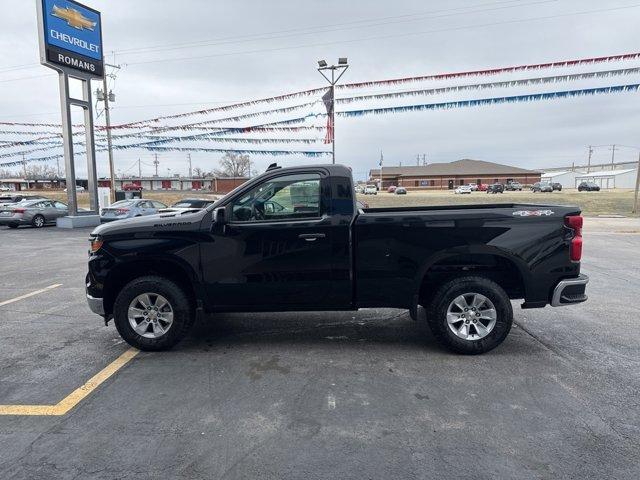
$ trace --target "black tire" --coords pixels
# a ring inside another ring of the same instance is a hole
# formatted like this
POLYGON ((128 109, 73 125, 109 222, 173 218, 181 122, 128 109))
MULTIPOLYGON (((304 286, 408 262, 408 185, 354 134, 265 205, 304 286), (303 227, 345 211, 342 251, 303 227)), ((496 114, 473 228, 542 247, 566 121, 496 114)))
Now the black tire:
POLYGON ((33 217, 31 224, 36 228, 43 228, 46 223, 45 217, 39 214, 38 214, 33 217))
POLYGON ((455 279, 442 286, 431 298, 429 304, 425 306, 427 321, 433 334, 440 344, 454 352, 462 354, 479 354, 488 352, 502 343, 510 331, 513 320, 513 313, 511 303, 507 294, 498 284, 484 277, 476 276, 468 276, 455 279), (450 305, 457 296, 472 293, 477 293, 485 296, 492 302, 496 312, 496 323, 488 335, 480 339, 468 340, 458 337, 449 327, 447 320, 447 311, 450 305))
POLYGON ((123 287, 116 298, 114 305, 114 323, 121 337, 130 345, 144 351, 159 351, 169 349, 183 339, 194 323, 195 313, 192 305, 183 289, 173 282, 166 278, 158 276, 145 276, 133 280, 123 287), (130 324, 128 317, 128 308, 135 298, 144 293, 160 294, 167 299, 173 310, 173 322, 164 335, 157 338, 147 338, 137 333, 130 324))

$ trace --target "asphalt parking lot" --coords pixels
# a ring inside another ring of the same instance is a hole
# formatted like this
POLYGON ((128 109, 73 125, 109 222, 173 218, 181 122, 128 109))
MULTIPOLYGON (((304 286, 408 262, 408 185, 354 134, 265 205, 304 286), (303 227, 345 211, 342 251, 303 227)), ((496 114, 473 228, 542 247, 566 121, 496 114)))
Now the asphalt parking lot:
POLYGON ((0 230, 0 365, 0 479, 79 478, 177 478, 370 479, 411 478, 636 479, 640 477, 640 341, 638 302, 640 288, 640 232, 622 228, 590 232, 587 219, 583 269, 591 278, 588 303, 568 308, 515 311, 516 324, 505 344, 486 355, 471 357, 453 355, 439 348, 424 325, 411 320, 405 311, 381 309, 339 313, 237 314, 219 315, 197 325, 189 338, 170 353, 134 353, 123 343, 112 324, 107 327, 85 306, 84 287, 89 230, 67 231, 55 228, 0 230))

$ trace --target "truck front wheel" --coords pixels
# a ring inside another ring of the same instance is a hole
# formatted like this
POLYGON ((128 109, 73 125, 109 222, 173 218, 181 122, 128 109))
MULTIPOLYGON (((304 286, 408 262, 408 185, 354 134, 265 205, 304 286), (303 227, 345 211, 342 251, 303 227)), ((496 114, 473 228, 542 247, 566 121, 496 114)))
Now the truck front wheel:
POLYGON ((470 276, 455 279, 442 286, 431 299, 430 304, 426 306, 427 320, 436 339, 447 348, 460 354, 479 354, 489 351, 501 344, 511 329, 513 318, 512 308, 508 295, 498 284, 484 277, 470 276))
POLYGON ((130 345, 145 351, 156 351, 168 349, 175 345, 186 335, 193 323, 195 315, 189 299, 182 288, 173 282, 165 278, 156 276, 145 276, 133 280, 123 287, 116 298, 114 305, 114 322, 121 337, 130 345))

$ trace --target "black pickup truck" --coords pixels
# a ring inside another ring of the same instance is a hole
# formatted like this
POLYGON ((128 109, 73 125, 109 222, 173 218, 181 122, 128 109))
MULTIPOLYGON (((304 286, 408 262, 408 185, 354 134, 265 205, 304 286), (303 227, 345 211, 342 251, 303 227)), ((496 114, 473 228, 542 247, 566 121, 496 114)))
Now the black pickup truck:
POLYGON ((588 278, 580 273, 582 246, 582 218, 577 207, 506 204, 396 208, 357 208, 350 169, 339 164, 282 168, 273 165, 263 174, 250 180, 201 212, 164 214, 119 221, 97 227, 90 236, 89 270, 85 284, 90 308, 108 322, 112 317, 121 336, 130 344, 146 351, 170 348, 183 338, 199 313, 263 311, 353 310, 365 307, 407 308, 415 320, 422 306, 434 336, 452 351, 471 354, 485 352, 500 344, 511 329, 513 312, 510 299, 523 299, 522 308, 568 305, 585 301, 588 278))

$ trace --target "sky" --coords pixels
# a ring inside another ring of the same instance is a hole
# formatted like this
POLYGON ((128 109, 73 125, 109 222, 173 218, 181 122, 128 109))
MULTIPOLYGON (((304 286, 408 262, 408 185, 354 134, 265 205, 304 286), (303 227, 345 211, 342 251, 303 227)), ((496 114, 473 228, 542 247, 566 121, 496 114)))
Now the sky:
MULTIPOLYGON (((414 0, 290 1, 237 0, 233 1, 184 0, 177 2, 108 0, 88 0, 86 4, 102 12, 103 39, 107 62, 121 67, 109 85, 117 96, 110 117, 113 125, 326 86, 316 69, 319 58, 334 63, 338 57, 348 57, 350 66, 340 83, 358 82, 639 52, 640 1, 511 0, 423 1, 414 0)), ((369 169, 376 168, 382 151, 385 165, 415 165, 417 155, 426 155, 427 162, 446 162, 468 157, 529 168, 542 168, 586 163, 589 145, 625 145, 614 152, 617 160, 637 160, 640 146, 640 93, 632 92, 557 100, 344 118, 336 118, 336 161, 352 167, 355 178, 365 178, 369 169)), ((0 122, 60 122, 57 73, 39 64, 35 1, 0 0, 4 15, 0 35, 0 122)), ((338 105, 336 111, 417 104, 640 83, 640 73, 623 76, 486 90, 477 90, 338 105)), ((625 68, 640 67, 640 60, 568 68, 537 70, 513 74, 338 91, 337 98, 358 94, 380 93, 625 68)), ((307 110, 235 122, 234 126, 252 125, 325 111, 318 95, 278 104, 261 105, 238 110, 239 114, 316 101, 307 110)), ((137 174, 139 157, 143 175, 152 175, 154 154, 144 149, 114 151, 116 172, 137 174)), ((329 151, 331 147, 320 142, 312 144, 245 144, 186 142, 180 145, 194 147, 329 151)), ((278 156, 252 155, 253 167, 260 172, 275 161, 284 166, 331 161, 331 156, 310 159, 299 155, 278 156)), ((160 174, 188 173, 187 152, 163 152, 158 154, 160 174)), ((192 166, 208 170, 216 168, 222 153, 192 152, 192 166)), ((611 161, 611 147, 594 148, 593 163, 611 161)), ((98 152, 98 176, 109 174, 106 153, 98 152)), ((201 118, 197 116, 179 120, 184 123, 234 116, 236 111, 201 118)), ((280 137, 321 138, 323 133, 288 134, 280 137)), ((80 177, 87 169, 79 157, 75 166, 80 177)), ((307 125, 325 125, 325 117, 312 118, 307 125)), ((27 159, 61 151, 27 153, 27 159)), ((99 115, 95 124, 104 125, 104 115, 99 115)))

